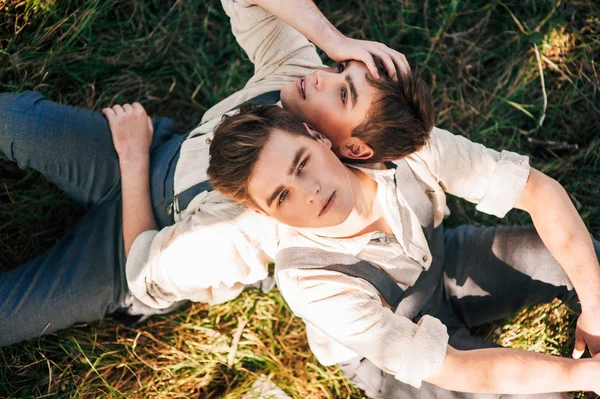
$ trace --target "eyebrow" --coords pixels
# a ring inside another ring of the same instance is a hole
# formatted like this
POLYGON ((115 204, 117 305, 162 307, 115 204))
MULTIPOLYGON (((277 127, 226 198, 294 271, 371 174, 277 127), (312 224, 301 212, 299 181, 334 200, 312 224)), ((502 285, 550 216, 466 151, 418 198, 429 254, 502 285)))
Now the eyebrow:
MULTIPOLYGON (((307 147, 301 147, 296 153, 287 174, 289 175, 293 175, 304 153, 308 150, 307 147)), ((270 207, 275 199, 284 188, 284 185, 278 186, 267 200, 267 206, 270 207)))
POLYGON ((352 98, 352 110, 356 106, 358 98, 358 95, 354 84, 352 79, 350 75, 346 75, 345 79, 349 86, 352 98))

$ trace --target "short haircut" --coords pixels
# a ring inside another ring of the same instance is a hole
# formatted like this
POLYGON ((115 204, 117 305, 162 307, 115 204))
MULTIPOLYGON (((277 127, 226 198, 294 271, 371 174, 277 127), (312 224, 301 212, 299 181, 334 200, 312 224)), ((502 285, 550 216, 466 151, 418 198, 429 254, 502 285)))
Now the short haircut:
POLYGON ((363 122, 352 130, 351 135, 360 139, 373 149, 373 156, 366 160, 358 160, 348 159, 349 162, 360 163, 368 162, 372 163, 390 161, 402 158, 420 149, 425 145, 434 126, 435 112, 432 97, 426 84, 419 76, 418 71, 414 70, 406 77, 398 73, 398 82, 394 82, 390 77, 380 61, 376 58, 376 62, 381 79, 376 82, 367 74, 367 82, 377 90, 377 94, 363 122))
POLYGON ((209 166, 207 172, 213 187, 229 198, 242 205, 257 209, 261 209, 249 195, 248 186, 254 166, 273 129, 279 129, 294 135, 304 135, 313 138, 306 129, 303 123, 287 111, 274 104, 266 104, 260 105, 246 104, 241 107, 239 112, 230 116, 224 116, 222 121, 214 132, 214 136, 209 149, 210 157, 209 166))

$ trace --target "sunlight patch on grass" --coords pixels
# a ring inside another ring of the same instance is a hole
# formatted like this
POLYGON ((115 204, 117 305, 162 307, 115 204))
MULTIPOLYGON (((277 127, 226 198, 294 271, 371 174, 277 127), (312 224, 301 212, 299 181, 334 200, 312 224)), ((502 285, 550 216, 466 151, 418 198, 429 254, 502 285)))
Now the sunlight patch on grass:
POLYGON ((576 36, 566 31, 568 30, 563 26, 559 28, 553 28, 544 38, 542 47, 544 55, 554 62, 565 62, 576 44, 576 36))

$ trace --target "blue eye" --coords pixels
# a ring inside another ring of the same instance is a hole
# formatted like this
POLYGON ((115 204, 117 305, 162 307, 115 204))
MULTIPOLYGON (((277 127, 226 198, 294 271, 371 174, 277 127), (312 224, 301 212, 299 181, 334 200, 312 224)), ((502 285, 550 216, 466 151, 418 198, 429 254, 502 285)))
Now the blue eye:
POLYGON ((347 93, 346 89, 341 89, 341 93, 340 93, 343 104, 346 104, 347 94, 347 93))
POLYGON ((287 196, 288 192, 286 191, 285 191, 281 193, 278 200, 278 204, 280 204, 284 201, 287 196))
POLYGON ((306 164, 308 158, 304 160, 299 164, 297 175, 298 173, 298 176, 306 164))

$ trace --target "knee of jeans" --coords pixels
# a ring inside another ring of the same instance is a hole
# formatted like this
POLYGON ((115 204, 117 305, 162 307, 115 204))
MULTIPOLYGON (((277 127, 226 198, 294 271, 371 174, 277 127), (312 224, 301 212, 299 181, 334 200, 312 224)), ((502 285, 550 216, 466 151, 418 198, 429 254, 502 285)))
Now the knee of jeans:
POLYGON ((44 100, 44 96, 40 93, 35 91, 25 91, 20 93, 0 93, 0 111, 2 114, 9 113, 19 113, 31 111, 30 107, 40 100, 44 100))
POLYGON ((26 117, 31 115, 33 106, 44 98, 39 92, 31 91, 27 91, 20 93, 0 93, 0 124, 2 132, 10 132, 11 125, 26 117))
POLYGON ((45 99, 39 92, 29 91, 20 93, 0 93, 0 158, 4 158, 15 162, 13 151, 13 144, 16 137, 20 134, 25 133, 23 129, 27 129, 26 118, 31 117, 32 113, 32 108, 40 101, 45 99))

